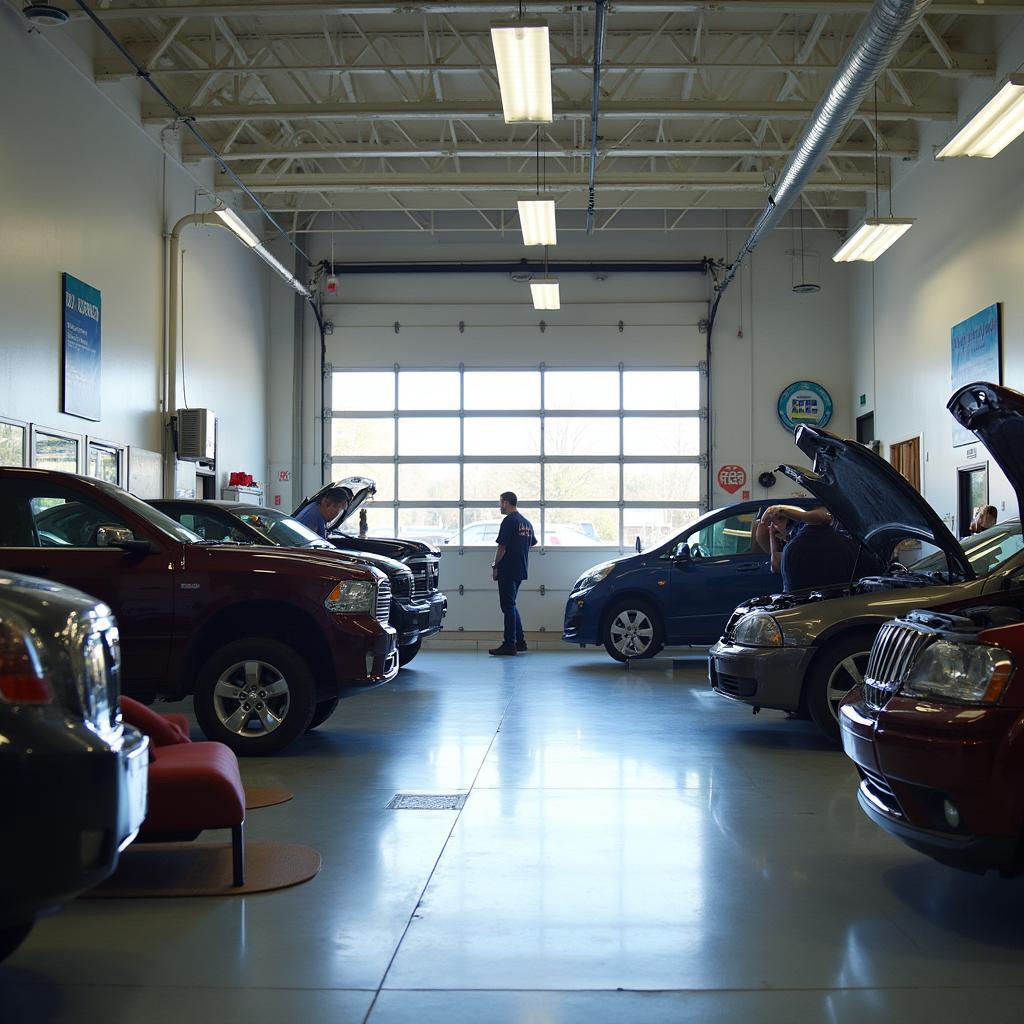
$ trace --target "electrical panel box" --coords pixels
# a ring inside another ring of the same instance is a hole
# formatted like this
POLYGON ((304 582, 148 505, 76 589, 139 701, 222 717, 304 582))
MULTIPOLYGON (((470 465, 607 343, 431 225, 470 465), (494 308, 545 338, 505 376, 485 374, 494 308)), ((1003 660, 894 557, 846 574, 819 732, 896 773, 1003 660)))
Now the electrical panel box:
POLYGON ((177 457, 185 461, 213 461, 216 455, 216 414, 208 408, 177 409, 177 442, 178 446, 177 457))

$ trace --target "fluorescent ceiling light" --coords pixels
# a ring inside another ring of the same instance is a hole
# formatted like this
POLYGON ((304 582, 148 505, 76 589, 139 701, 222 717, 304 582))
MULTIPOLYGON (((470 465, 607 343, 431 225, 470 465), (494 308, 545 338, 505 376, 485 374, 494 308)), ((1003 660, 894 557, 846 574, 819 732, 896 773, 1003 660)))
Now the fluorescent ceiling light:
POLYGON ((518 199, 518 209, 524 245, 556 245, 556 234, 555 205, 554 200, 534 198, 518 199))
POLYGON ((510 23, 491 25, 491 36, 496 62, 505 123, 549 123, 553 121, 549 38, 547 23, 535 20, 521 20, 510 23))
POLYGON ((559 284, 557 279, 552 278, 532 279, 530 285, 535 310, 552 310, 560 308, 559 284))
POLYGON ((962 156, 992 158, 1024 131, 1024 75, 1019 74, 1010 76, 991 100, 969 120, 967 124, 935 155, 937 159, 962 156))
POLYGON ((290 273, 285 266, 259 243, 252 250, 295 290, 304 297, 309 298, 310 294, 307 288, 290 273))
POLYGON ((913 225, 914 219, 886 218, 868 218, 832 257, 833 262, 875 261, 898 239, 913 225))
POLYGON ((225 225, 250 248, 254 248, 260 245, 260 241, 257 236, 232 209, 222 208, 214 211, 225 225))

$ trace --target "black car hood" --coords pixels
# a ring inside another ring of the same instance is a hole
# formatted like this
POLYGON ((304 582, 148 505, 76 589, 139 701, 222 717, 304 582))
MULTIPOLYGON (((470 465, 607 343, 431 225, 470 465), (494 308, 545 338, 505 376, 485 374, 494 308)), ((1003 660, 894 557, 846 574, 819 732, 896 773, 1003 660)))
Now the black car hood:
POLYGON ((1017 496, 1018 510, 1024 509, 1024 405, 1024 395, 1006 387, 985 382, 976 382, 957 389, 946 406, 960 425, 976 434, 1007 477, 1017 496))
POLYGON ((843 439, 820 428, 800 424, 795 430, 795 443, 813 462, 813 470, 789 465, 780 466, 779 470, 822 501, 856 540, 862 543, 886 565, 891 563, 896 545, 902 540, 915 539, 935 545, 945 553, 951 570, 964 579, 973 579, 975 574, 959 543, 929 504, 890 464, 857 442, 843 439))
POLYGON ((332 532, 328 539, 337 548, 355 553, 367 551, 377 553, 400 561, 406 558, 419 555, 439 555, 439 549, 423 542, 397 538, 361 537, 341 532, 332 532))
POLYGON ((328 530, 337 530, 368 498, 372 498, 376 491, 375 483, 372 479, 360 477, 351 477, 329 483, 309 497, 304 498, 300 505, 292 514, 296 516, 310 505, 319 502, 322 496, 330 490, 344 487, 351 491, 354 498, 340 515, 326 525, 328 530))

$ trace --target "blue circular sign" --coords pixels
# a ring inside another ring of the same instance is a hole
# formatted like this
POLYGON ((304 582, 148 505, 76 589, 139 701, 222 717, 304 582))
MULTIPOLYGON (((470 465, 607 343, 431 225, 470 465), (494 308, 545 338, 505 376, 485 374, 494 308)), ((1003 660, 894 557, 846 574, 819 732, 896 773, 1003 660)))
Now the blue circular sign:
POLYGON ((803 423, 814 426, 825 426, 831 419, 833 408, 831 396, 823 386, 811 381, 799 381, 790 385, 780 394, 777 407, 780 421, 790 432, 803 423))

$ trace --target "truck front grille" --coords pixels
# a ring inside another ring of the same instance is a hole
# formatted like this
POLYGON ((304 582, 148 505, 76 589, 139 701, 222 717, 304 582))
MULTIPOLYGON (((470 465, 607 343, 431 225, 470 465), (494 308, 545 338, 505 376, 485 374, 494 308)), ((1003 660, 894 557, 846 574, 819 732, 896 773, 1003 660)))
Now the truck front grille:
POLYGON ((417 597, 428 597, 438 590, 439 572, 439 559, 435 556, 419 556, 405 560, 405 563, 413 573, 413 595, 417 597))
POLYGON ((866 704, 875 710, 880 710, 894 694, 898 692, 910 669, 923 649, 934 639, 933 635, 924 633, 901 622, 897 621, 883 625, 873 645, 865 674, 864 691, 866 704))
POLYGON ((378 582, 376 601, 375 616, 378 621, 382 623, 387 623, 390 617, 392 592, 389 579, 383 579, 378 582))

